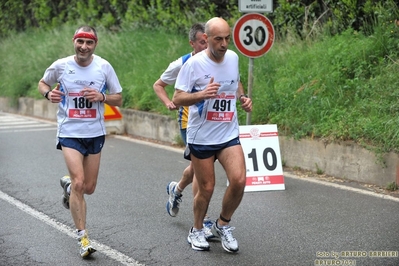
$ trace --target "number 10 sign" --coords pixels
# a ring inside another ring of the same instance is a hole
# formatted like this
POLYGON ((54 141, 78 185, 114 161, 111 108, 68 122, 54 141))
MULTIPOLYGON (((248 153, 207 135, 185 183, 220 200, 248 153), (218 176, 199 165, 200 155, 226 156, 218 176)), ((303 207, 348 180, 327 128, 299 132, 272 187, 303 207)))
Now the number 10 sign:
POLYGON ((278 136, 277 125, 247 125, 245 126, 240 126, 240 140, 244 154, 246 166, 246 183, 245 192, 275 190, 285 190, 284 178, 283 173, 278 136))

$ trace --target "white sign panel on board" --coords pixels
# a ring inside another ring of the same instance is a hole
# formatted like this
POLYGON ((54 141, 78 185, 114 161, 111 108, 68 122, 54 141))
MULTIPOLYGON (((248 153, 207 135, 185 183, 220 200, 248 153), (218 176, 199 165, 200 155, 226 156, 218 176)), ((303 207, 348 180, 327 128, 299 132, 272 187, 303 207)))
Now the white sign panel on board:
POLYGON ((279 190, 285 190, 284 178, 283 173, 279 142, 278 137, 277 125, 247 125, 245 126, 240 126, 240 140, 244 154, 246 165, 246 183, 245 192, 256 191, 279 190))
POLYGON ((239 11, 244 13, 248 12, 270 13, 273 12, 273 1, 271 0, 239 0, 239 11))

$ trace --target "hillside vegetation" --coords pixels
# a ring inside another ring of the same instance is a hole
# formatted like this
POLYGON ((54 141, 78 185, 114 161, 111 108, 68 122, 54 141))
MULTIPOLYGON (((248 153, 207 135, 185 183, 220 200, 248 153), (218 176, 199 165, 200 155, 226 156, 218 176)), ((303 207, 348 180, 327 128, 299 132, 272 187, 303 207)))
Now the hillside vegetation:
MULTIPOLYGON (((280 22, 276 13, 272 16, 279 30, 273 47, 267 54, 254 60, 254 79, 252 95, 254 107, 251 124, 277 124, 280 134, 297 138, 322 138, 328 141, 352 140, 377 152, 399 151, 399 89, 399 30, 394 19, 399 16, 395 1, 383 1, 383 4, 373 6, 373 16, 366 16, 368 20, 353 19, 353 25, 344 28, 332 27, 334 23, 323 16, 323 10, 319 10, 319 15, 303 15, 301 25, 280 22), (325 20, 323 25, 318 23, 321 19, 325 20)), ((151 87, 171 61, 190 51, 187 34, 189 25, 187 20, 182 29, 173 31, 170 27, 138 24, 134 28, 118 23, 118 29, 112 29, 108 26, 98 24, 99 42, 96 53, 111 62, 117 73, 123 87, 124 108, 129 108, 169 115, 175 118, 175 113, 167 110, 157 98, 151 87)), ((73 53, 72 36, 77 26, 81 25, 85 21, 76 21, 42 29, 31 27, 9 34, 0 40, 0 96, 10 97, 15 99, 22 96, 41 98, 37 91, 37 84, 47 67, 55 60, 73 53)), ((304 1, 278 1, 280 10, 286 10, 286 18, 298 8, 306 11, 306 7, 299 4, 304 1)), ((248 81, 248 67, 249 59, 237 52, 240 57, 240 66, 241 76, 244 86, 248 81)), ((239 115, 241 124, 245 124, 246 114, 240 110, 239 115)), ((235 19, 229 16, 228 20, 233 27, 235 19)), ((172 96, 173 88, 169 86, 168 93, 172 96)), ((229 48, 236 50, 232 42, 229 48)), ((352 1, 334 1, 341 3, 352 1)))

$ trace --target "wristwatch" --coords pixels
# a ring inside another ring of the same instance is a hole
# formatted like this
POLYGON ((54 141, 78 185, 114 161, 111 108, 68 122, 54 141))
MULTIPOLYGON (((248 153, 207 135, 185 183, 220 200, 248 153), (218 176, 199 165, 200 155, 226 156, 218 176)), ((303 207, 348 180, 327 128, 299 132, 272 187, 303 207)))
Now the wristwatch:
POLYGON ((238 99, 240 100, 242 97, 248 98, 248 95, 247 94, 244 94, 240 95, 238 99))
POLYGON ((48 100, 49 100, 48 95, 51 90, 48 91, 43 94, 43 96, 48 100))

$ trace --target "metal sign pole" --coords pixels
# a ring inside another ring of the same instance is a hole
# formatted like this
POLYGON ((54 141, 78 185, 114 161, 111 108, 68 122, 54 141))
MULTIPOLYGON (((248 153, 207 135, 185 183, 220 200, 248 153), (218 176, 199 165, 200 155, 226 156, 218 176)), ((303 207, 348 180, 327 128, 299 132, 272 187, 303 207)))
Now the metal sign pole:
MULTIPOLYGON (((273 44, 274 40, 274 30, 273 26, 268 18, 258 13, 249 13, 244 15, 236 21, 233 31, 233 39, 236 47, 241 53, 249 58, 248 85, 247 91, 248 97, 252 99, 253 75, 254 58, 260 57, 269 51, 273 44)), ((251 113, 247 113, 246 125, 251 125, 251 113)), ((266 7, 271 5, 261 5, 266 7)))
MULTIPOLYGON (((248 78, 248 84, 247 93, 248 97, 252 99, 252 95, 253 79, 253 72, 254 58, 249 58, 248 78)), ((248 112, 247 114, 246 121, 246 125, 250 125, 251 123, 251 112, 248 112)))

